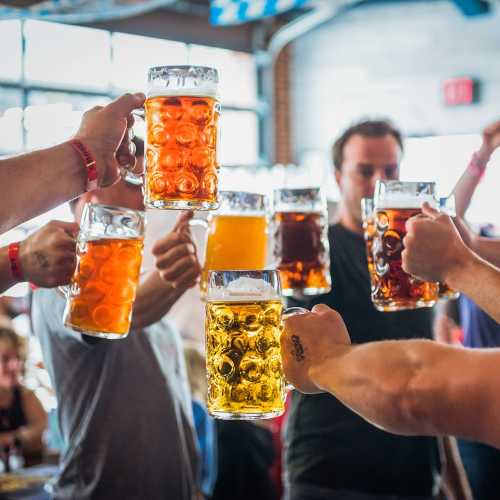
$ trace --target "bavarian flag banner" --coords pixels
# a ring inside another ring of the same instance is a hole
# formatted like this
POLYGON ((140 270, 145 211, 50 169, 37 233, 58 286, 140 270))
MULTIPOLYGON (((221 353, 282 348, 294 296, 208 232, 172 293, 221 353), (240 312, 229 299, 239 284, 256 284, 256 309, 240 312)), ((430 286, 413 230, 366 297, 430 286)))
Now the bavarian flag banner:
POLYGON ((309 0, 211 0, 210 13, 210 22, 214 25, 235 25, 279 14, 291 9, 304 6, 312 2, 309 0))

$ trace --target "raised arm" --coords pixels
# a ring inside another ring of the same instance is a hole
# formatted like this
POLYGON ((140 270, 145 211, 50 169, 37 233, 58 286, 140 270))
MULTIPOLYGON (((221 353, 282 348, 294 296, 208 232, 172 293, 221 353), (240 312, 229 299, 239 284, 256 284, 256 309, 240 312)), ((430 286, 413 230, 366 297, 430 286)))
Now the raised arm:
POLYGON ((310 313, 290 317, 286 322, 286 328, 282 338, 282 353, 286 378, 299 390, 306 393, 329 392, 366 420, 390 432, 408 435, 454 435, 487 443, 500 448, 500 428, 497 424, 500 414, 500 400, 497 396, 500 385, 500 350, 471 350, 441 345, 431 341, 419 340, 374 342, 362 345, 350 345, 349 335, 340 315, 326 306, 318 305, 310 313))
POLYGON ((458 217, 463 218, 470 204, 471 200, 493 152, 500 146, 500 121, 496 121, 484 129, 481 147, 473 155, 466 169, 453 189, 453 195, 455 196, 456 212, 458 217))
MULTIPOLYGON (((21 223, 83 193, 87 186, 87 171, 80 156, 68 142, 53 147, 10 158, 0 160, 0 192, 2 199, 0 206, 0 234, 21 223)), ((96 107, 84 114, 80 128, 75 137, 83 143, 94 157, 98 173, 98 185, 104 187, 112 184, 118 179, 120 166, 129 165, 135 161, 128 152, 128 141, 127 126, 131 126, 133 119, 130 114, 133 109, 143 106, 144 94, 126 94, 105 107, 96 107)))
POLYGON ((407 221, 407 234, 403 241, 405 248, 402 254, 403 270, 425 281, 441 281, 469 296, 479 306, 499 323, 500 321, 500 269, 484 260, 465 245, 453 223, 451 218, 431 208, 427 203, 423 205, 423 216, 413 217, 407 221))
POLYGON ((143 328, 160 320, 183 294, 188 289, 196 285, 201 269, 197 258, 195 245, 190 234, 188 222, 192 216, 192 212, 185 212, 180 215, 175 227, 167 236, 158 240, 153 247, 153 253, 156 258, 157 269, 151 272, 139 287, 134 307, 132 319, 132 327, 143 328))

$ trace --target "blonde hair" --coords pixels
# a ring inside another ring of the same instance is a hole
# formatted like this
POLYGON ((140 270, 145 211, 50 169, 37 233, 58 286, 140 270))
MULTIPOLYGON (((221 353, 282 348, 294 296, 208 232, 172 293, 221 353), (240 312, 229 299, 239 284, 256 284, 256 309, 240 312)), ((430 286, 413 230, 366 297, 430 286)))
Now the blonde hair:
POLYGON ((27 352, 27 343, 25 338, 18 335, 13 327, 12 323, 8 317, 0 316, 0 341, 7 341, 11 343, 16 351, 19 357, 23 361, 25 361, 27 352))

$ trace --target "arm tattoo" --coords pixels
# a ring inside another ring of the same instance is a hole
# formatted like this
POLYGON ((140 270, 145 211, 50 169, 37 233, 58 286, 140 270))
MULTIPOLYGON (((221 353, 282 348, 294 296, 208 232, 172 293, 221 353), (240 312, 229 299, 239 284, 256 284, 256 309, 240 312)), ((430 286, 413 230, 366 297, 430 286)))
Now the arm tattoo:
POLYGON ((305 352, 303 347, 300 341, 300 337, 296 335, 292 335, 291 339, 294 347, 291 352, 292 355, 298 363, 305 359, 305 352))
POLYGON ((35 253, 35 257, 37 261, 37 262, 42 269, 47 269, 49 266, 49 262, 47 257, 44 253, 40 251, 36 251, 35 253))

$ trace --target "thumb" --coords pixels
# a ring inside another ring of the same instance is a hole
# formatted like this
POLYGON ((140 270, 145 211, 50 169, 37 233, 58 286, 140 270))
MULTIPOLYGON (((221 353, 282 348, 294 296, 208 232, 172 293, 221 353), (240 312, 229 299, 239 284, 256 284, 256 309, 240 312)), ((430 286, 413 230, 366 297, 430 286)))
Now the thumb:
POLYGON ((428 202, 424 202, 422 205, 422 213, 432 219, 434 219, 440 215, 440 211, 432 207, 428 202))
POLYGON ((189 221, 193 218, 194 214, 195 213, 191 210, 187 210, 189 211, 184 211, 180 213, 173 229, 174 232, 182 232, 186 230, 187 228, 189 231, 189 221))
POLYGON ((104 108, 108 112, 122 118, 127 118, 130 113, 134 110, 142 106, 145 100, 145 95, 142 93, 137 93, 135 94, 125 94, 121 96, 104 108))

